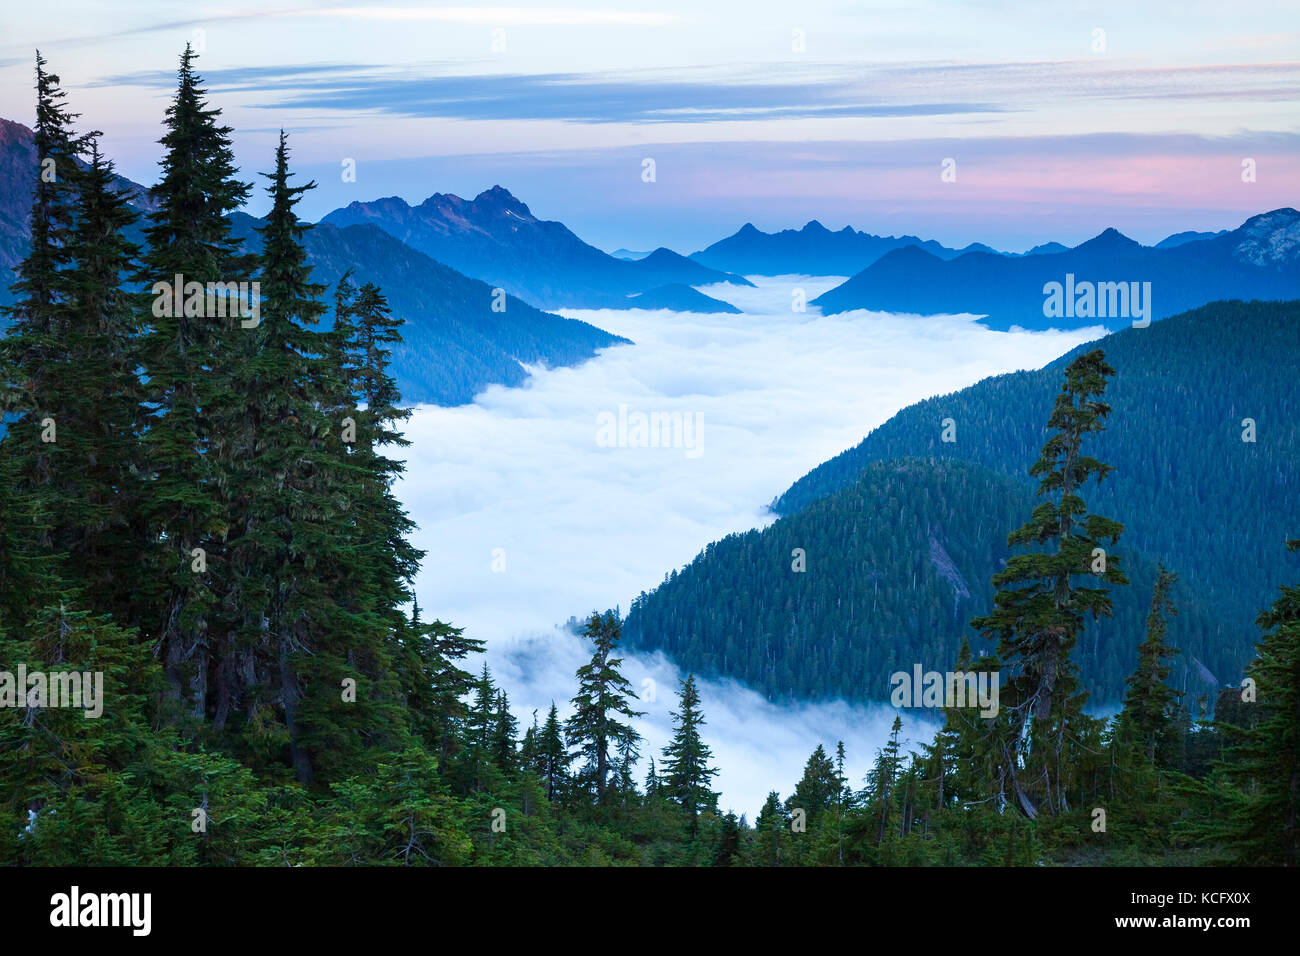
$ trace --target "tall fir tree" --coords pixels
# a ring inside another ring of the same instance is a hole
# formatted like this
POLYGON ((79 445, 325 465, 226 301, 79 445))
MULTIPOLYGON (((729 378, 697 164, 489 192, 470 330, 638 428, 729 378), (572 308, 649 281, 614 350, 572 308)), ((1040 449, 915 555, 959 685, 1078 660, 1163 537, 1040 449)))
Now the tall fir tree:
MULTIPOLYGON (((1247 669, 1248 680, 1239 694, 1248 708, 1258 711, 1251 726, 1219 724, 1229 743, 1219 775, 1225 784, 1210 794, 1223 804, 1217 819, 1202 831, 1221 844, 1230 861, 1241 866, 1300 866, 1300 586, 1282 586, 1280 595, 1269 609, 1259 615, 1258 624, 1266 633, 1257 646, 1257 657, 1247 669)), ((1287 541, 1288 550, 1300 552, 1300 538, 1287 541)))
POLYGON ((68 556, 68 577, 79 581, 89 607, 112 614, 118 624, 133 624, 128 594, 138 560, 133 547, 140 539, 139 507, 144 492, 138 452, 144 412, 143 392, 139 376, 139 312, 132 296, 122 287, 126 277, 134 272, 139 249, 124 236, 136 219, 125 192, 116 188, 113 164, 100 154, 97 132, 83 137, 88 159, 77 177, 76 223, 72 235, 68 309, 62 341, 63 382, 59 416, 62 465, 57 481, 62 506, 55 548, 68 556))
POLYGON ((644 714, 632 709, 631 701, 638 698, 621 672, 622 659, 612 656, 621 635, 621 622, 614 612, 608 610, 604 615, 593 613, 584 630, 584 636, 594 644, 592 660, 577 670, 579 686, 573 701, 574 713, 566 723, 566 737, 574 758, 584 761, 579 773, 579 782, 591 792, 599 804, 605 799, 612 762, 611 755, 624 745, 634 745, 641 737, 628 721, 644 714))
POLYGON ((1169 661, 1178 651, 1167 643, 1168 617, 1177 614, 1170 592, 1178 577, 1162 565, 1158 567, 1147 624, 1147 636, 1138 649, 1138 663, 1128 682, 1123 708, 1118 718, 1117 737, 1121 746, 1134 745, 1148 766, 1170 766, 1176 745, 1176 724, 1182 693, 1168 686, 1167 681, 1172 669, 1169 661))
POLYGON ((1108 588, 1075 582, 1082 575, 1105 584, 1127 584, 1117 556, 1107 554, 1102 543, 1114 544, 1124 529, 1117 521, 1087 512, 1081 491, 1091 477, 1101 482, 1113 468, 1083 453, 1084 439, 1103 430, 1111 407, 1100 400, 1113 371, 1099 349, 1077 357, 1065 370, 1065 380, 1047 424, 1052 434, 1029 473, 1039 479, 1038 495, 1048 498, 1035 508, 1030 521, 1007 537, 1010 547, 1035 549, 1012 557, 995 577, 995 611, 972 620, 971 626, 998 642, 998 653, 1009 676, 1001 705, 1010 717, 1011 735, 1002 735, 999 792, 1009 786, 1022 812, 1033 819, 1044 806, 1054 813, 1067 810, 1071 757, 1066 748, 1072 724, 1080 721, 1087 692, 1081 692, 1071 653, 1087 619, 1111 615, 1112 603, 1108 588))
POLYGON ((229 627, 221 618, 220 602, 228 590, 224 543, 232 530, 226 496, 238 491, 225 471, 230 443, 245 433, 222 434, 242 411, 233 373, 246 354, 228 294, 208 294, 208 284, 251 282, 256 260, 240 251, 229 217, 247 201, 252 186, 237 180, 229 127, 219 124, 220 110, 208 107, 202 82, 193 65, 197 55, 188 44, 180 60, 177 91, 166 112, 160 179, 149 193, 156 206, 146 230, 147 250, 137 279, 153 293, 142 349, 151 412, 145 435, 145 456, 151 481, 144 508, 145 539, 138 546, 144 560, 132 592, 139 598, 138 618, 159 650, 172 700, 199 722, 215 717, 215 702, 208 698, 213 672, 225 655, 229 627))
POLYGON ((21 627, 33 608, 47 606, 67 597, 66 534, 69 525, 59 519, 69 504, 60 486, 85 463, 70 446, 76 430, 64 427, 64 445, 58 443, 60 421, 70 426, 69 368, 64 350, 67 324, 73 313, 73 260, 80 176, 78 155, 85 142, 74 130, 75 114, 68 112, 59 77, 46 69, 47 63, 38 50, 35 67, 37 100, 33 139, 37 160, 30 217, 30 246, 11 287, 15 303, 6 309, 9 328, 0 343, 0 371, 3 375, 0 402, 8 428, 0 447, 0 474, 5 480, 5 503, 0 511, 0 536, 6 545, 0 560, 0 583, 5 585, 0 601, 11 631, 21 627))
POLYGON ((568 769, 570 760, 563 736, 563 729, 553 700, 547 717, 541 729, 538 744, 538 773, 545 783, 546 796, 549 800, 555 801, 564 795, 568 778, 568 769))
POLYGON ((694 676, 690 674, 681 684, 679 692, 679 709, 672 714, 674 721, 673 736, 663 751, 662 787, 665 794, 685 811, 690 820, 692 831, 696 829, 700 812, 715 811, 719 794, 710 789, 710 782, 718 771, 708 765, 713 756, 710 749, 702 740, 699 729, 705 722, 700 706, 700 700, 694 676))
POLYGON ((517 740, 518 722, 511 712, 507 693, 503 690, 498 690, 495 719, 493 726, 491 743, 492 757, 500 770, 508 776, 512 776, 517 768, 519 761, 519 755, 516 746, 517 740))

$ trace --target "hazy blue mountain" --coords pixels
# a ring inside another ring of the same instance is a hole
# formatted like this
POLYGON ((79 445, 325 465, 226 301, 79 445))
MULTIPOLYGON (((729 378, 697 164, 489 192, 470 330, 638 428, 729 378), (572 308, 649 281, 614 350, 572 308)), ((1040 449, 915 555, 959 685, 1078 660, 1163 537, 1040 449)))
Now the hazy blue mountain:
POLYGON ((678 283, 660 286, 629 298, 630 307, 641 309, 666 309, 682 312, 707 313, 727 313, 740 314, 742 310, 729 303, 709 296, 687 285, 678 283))
POLYGON ((639 260, 618 259, 586 243, 560 222, 536 219, 526 205, 498 185, 469 200, 451 194, 435 194, 414 208, 398 197, 352 203, 327 215, 322 221, 340 226, 372 223, 424 254, 543 308, 629 308, 627 296, 672 283, 695 285, 721 283, 752 285, 746 279, 711 269, 662 247, 639 260))
MULTIPOLYGON (((372 281, 383 288, 396 314, 406 319, 403 345, 394 352, 393 371, 406 401, 445 404, 463 404, 490 384, 519 385, 528 377, 522 363, 558 366, 578 364, 592 357, 598 349, 629 341, 585 323, 543 312, 516 298, 507 296, 505 312, 492 311, 492 287, 463 275, 409 247, 373 225, 340 228, 326 223, 308 231, 305 241, 315 280, 331 285, 350 267, 357 283, 372 281)), ((30 128, 0 119, 0 304, 11 303, 12 270, 27 252, 32 183, 37 165, 30 128)), ((260 249, 260 237, 254 230, 262 221, 239 212, 232 216, 232 226, 250 251, 260 249)), ((133 203, 140 212, 152 208, 145 187, 122 178, 119 185, 136 195, 133 203)), ((139 221, 131 238, 143 244, 143 221, 139 221)))
POLYGON ((640 260, 650 255, 652 251, 646 250, 637 251, 620 248, 610 253, 614 258, 629 260, 640 260))
POLYGON ((1186 231, 1177 233, 1169 236, 1155 244, 1155 248, 1170 248, 1192 242, 1213 238, 1226 234, 1228 230, 1221 230, 1217 232, 1208 232, 1186 231))
MULTIPOLYGON (((355 269, 354 282, 373 281, 385 290, 395 315, 406 317, 402 344, 393 351, 393 371, 405 401, 462 405, 491 383, 517 387, 528 377, 522 363, 555 367, 581 364, 602 348, 630 342, 582 321, 546 313, 508 294, 504 311, 492 311, 493 287, 469 277, 409 247, 372 224, 340 228, 324 222, 307 231, 304 240, 315 281, 333 285, 349 267, 355 269)), ((260 248, 260 237, 252 231, 261 221, 241 214, 236 221, 236 233, 248 237, 248 248, 260 248)))
POLYGON ((1066 365, 1082 351, 1101 347, 1117 372, 1105 395, 1113 410, 1107 430, 1091 439, 1088 452, 1117 469, 1083 494, 1089 510, 1123 522, 1127 529, 1113 552, 1125 560, 1134 584, 1119 590, 1115 626, 1091 627, 1079 651, 1086 678, 1102 697, 1113 699, 1132 665, 1156 560, 1180 574, 1180 617, 1169 633, 1182 650, 1176 679, 1196 694, 1208 689, 1198 675, 1209 672, 1219 684, 1237 680, 1260 635, 1253 619, 1300 570, 1300 555, 1288 554, 1282 542, 1298 534, 1295 502, 1300 499, 1300 421, 1294 412, 1300 375, 1300 302, 1217 302, 1142 329, 1126 329, 1076 349, 1041 369, 991 377, 971 387, 910 406, 870 433, 862 443, 810 471, 772 504, 783 518, 770 527, 710 544, 693 563, 634 604, 626 630, 637 647, 668 650, 687 668, 745 679, 775 695, 880 697, 882 670, 908 669, 916 662, 944 670, 969 617, 988 604, 990 574, 1007 555, 1006 535, 1028 518, 1037 483, 1026 474, 1047 437, 1045 426, 1066 365), (793 548, 806 549, 806 572, 791 572, 793 548), (955 442, 941 440, 947 418, 955 428, 955 442), (1246 419, 1253 420, 1255 442, 1244 441, 1246 419))
POLYGON ((1023 255, 1026 256, 1054 254, 1068 251, 1069 247, 1055 241, 1049 242, 1037 245, 1026 251, 1023 255))
MULTIPOLYGON (((20 123, 0 118, 0 306, 12 304, 13 299, 9 289, 13 271, 29 251, 29 221, 32 197, 32 182, 39 165, 31 129, 20 123)), ((115 180, 117 187, 131 195, 133 207, 146 212, 154 207, 145 187, 119 176, 115 180)))
POLYGON ((981 244, 974 244, 961 250, 948 248, 932 240, 922 240, 914 236, 884 237, 856 231, 849 226, 833 233, 814 219, 798 230, 789 229, 776 233, 764 233, 748 222, 734 234, 692 254, 690 258, 712 268, 742 274, 772 275, 795 274, 822 275, 854 275, 890 251, 908 246, 918 246, 940 258, 951 258, 969 251, 995 251, 981 244))
POLYGON ((813 301, 827 314, 855 309, 925 314, 974 313, 992 328, 1004 330, 1014 326, 1037 329, 1103 325, 1114 330, 1131 324, 1135 297, 1126 308, 1115 291, 1094 295, 1092 315, 1079 314, 1069 293, 1062 290, 1068 312, 1048 315, 1046 284, 1057 283, 1081 296, 1083 287, 1107 283, 1121 284, 1125 299, 1136 288, 1144 308, 1150 305, 1150 319, 1159 319, 1214 300, 1231 298, 1279 300, 1300 297, 1300 213, 1287 207, 1253 217, 1237 229, 1216 237, 1160 249, 1144 246, 1111 229, 1064 253, 1018 257, 972 253, 946 261, 914 246, 893 250, 864 270, 813 301), (1099 316, 1102 307, 1111 314, 1099 316))

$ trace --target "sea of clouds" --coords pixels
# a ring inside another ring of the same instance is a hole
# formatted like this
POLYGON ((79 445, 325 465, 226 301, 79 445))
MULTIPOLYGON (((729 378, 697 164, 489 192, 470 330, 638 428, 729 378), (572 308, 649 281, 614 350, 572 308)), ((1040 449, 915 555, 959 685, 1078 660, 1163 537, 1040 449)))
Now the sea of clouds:
MULTIPOLYGON (((634 340, 635 345, 610 348, 579 368, 536 369, 522 388, 491 387, 471 404, 453 408, 419 406, 408 425, 407 473, 396 490, 419 525, 414 542, 428 552, 416 586, 425 616, 442 618, 487 641, 487 661, 524 726, 545 715, 553 699, 564 714, 575 687, 574 671, 591 656, 589 648, 563 625, 570 618, 617 606, 622 610, 718 537, 771 523, 767 505, 807 470, 854 444, 900 408, 932 395, 950 392, 994 374, 1042 365, 1103 330, 1037 333, 988 331, 970 316, 923 317, 858 311, 823 317, 815 307, 795 311, 800 294, 810 300, 843 280, 835 277, 751 277, 757 289, 717 285, 701 290, 744 309, 744 315, 635 311, 569 311, 565 313, 634 340), (699 425, 695 448, 620 446, 601 439, 597 423, 617 416, 680 413, 699 425)), ((848 776, 857 788, 898 712, 891 707, 834 701, 780 706, 729 679, 700 681, 706 741, 714 750, 721 807, 754 817, 770 789, 788 797, 814 747, 845 742, 848 776)), ((626 654, 626 674, 643 697, 638 727, 645 736, 638 780, 669 737, 680 671, 664 654, 626 654)), ((935 728, 926 711, 903 711, 903 738, 914 745, 928 740, 935 728)))

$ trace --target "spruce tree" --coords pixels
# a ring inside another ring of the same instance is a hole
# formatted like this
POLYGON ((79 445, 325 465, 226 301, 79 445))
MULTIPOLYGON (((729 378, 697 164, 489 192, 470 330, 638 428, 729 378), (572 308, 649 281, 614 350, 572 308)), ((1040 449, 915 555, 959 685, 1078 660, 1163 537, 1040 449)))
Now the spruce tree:
POLYGON ((149 192, 156 206, 146 230, 147 250, 137 279, 153 294, 142 346, 151 412, 145 436, 145 456, 151 481, 143 500, 144 538, 139 545, 143 563, 133 591, 139 602, 137 614, 149 638, 159 647, 171 698, 198 720, 214 717, 215 705, 208 697, 215 670, 226 657, 229 624, 222 620, 221 600, 228 592, 224 541, 233 531, 226 495, 238 492, 225 468, 230 459, 228 442, 244 434, 226 435, 220 430, 239 420, 241 397, 233 378, 247 346, 227 295, 207 295, 208 283, 252 282, 255 259, 241 253, 228 216, 246 202, 251 186, 237 180, 229 127, 219 125, 220 110, 209 108, 194 62, 197 57, 188 44, 180 60, 177 92, 166 112, 160 180, 149 192))
POLYGON ((755 856, 760 865, 773 866, 786 865, 789 860, 789 846, 791 838, 791 816, 776 791, 770 791, 755 822, 755 856))
POLYGON ((516 743, 518 724, 517 720, 510 711, 508 696, 504 690, 500 690, 497 695, 495 721, 493 725, 491 744, 492 758, 500 770, 508 776, 513 775, 519 762, 519 755, 516 749, 516 743))
POLYGON ((718 794, 710 789, 711 779, 718 771, 708 765, 713 755, 701 737, 698 729, 706 722, 700 710, 698 691, 693 674, 682 681, 679 693, 679 710, 673 712, 674 730, 672 738, 663 751, 663 774, 662 787, 668 798, 678 804, 690 817, 692 832, 697 825, 699 814, 704 811, 716 811, 718 794))
POLYGON ((641 737, 627 721, 644 714, 632 709, 631 700, 638 699, 620 669, 623 659, 612 656, 621 635, 621 622, 611 610, 602 615, 593 612, 584 630, 584 636, 594 643, 592 660, 577 670, 579 688, 573 700, 574 713, 565 724, 568 745, 573 748, 572 757, 584 761, 578 776, 580 784, 593 794, 598 803, 605 800, 611 766, 611 754, 626 745, 634 745, 641 737))
POLYGON ((1168 766, 1173 758, 1173 750, 1176 744, 1175 727, 1182 693, 1169 687, 1166 682, 1171 671, 1168 660, 1179 652, 1167 643, 1168 616, 1178 614, 1169 592, 1178 577, 1161 564, 1158 569, 1147 624, 1147 637, 1139 647, 1137 668, 1127 681, 1128 689, 1118 721, 1118 736, 1122 744, 1135 744, 1148 766, 1168 766))
POLYGON ((83 137, 89 158, 77 177, 76 223, 72 235, 67 314, 61 345, 63 371, 58 415, 61 467, 54 479, 62 504, 54 547, 68 558, 67 577, 80 583, 88 606, 111 613, 119 624, 132 624, 129 592, 139 558, 132 547, 140 540, 139 505, 143 494, 138 447, 144 412, 138 353, 139 318, 136 304, 121 284, 135 270, 138 248, 123 235, 136 222, 126 194, 115 187, 114 165, 100 154, 96 132, 83 137))
POLYGON ((463 628, 457 628, 440 621, 424 624, 420 619, 418 600, 414 601, 410 618, 404 621, 399 634, 394 666, 404 699, 411 730, 438 759, 443 766, 447 765, 459 748, 468 711, 464 699, 475 683, 474 676, 462 668, 461 663, 471 654, 482 650, 482 641, 465 637, 463 628))
MULTIPOLYGON (((1279 597, 1270 608, 1259 615, 1257 623, 1266 633, 1246 674, 1253 683, 1254 702, 1246 705, 1258 710, 1253 726, 1218 725, 1230 742, 1221 772, 1228 785, 1225 794, 1227 806, 1223 819, 1209 829, 1209 836, 1222 842, 1233 863, 1252 866, 1295 866, 1300 864, 1300 586, 1283 586, 1279 597)), ((1287 541, 1288 550, 1300 552, 1300 538, 1287 541)), ((1245 689, 1241 698, 1249 700, 1245 689)))
POLYGON ((568 776, 568 766, 570 761, 563 736, 563 730, 556 705, 553 701, 540 733, 538 746, 539 764, 539 776, 545 781, 547 799, 554 801, 563 796, 568 776))
POLYGON ((1053 813, 1066 810, 1070 758, 1066 746, 1072 722, 1079 720, 1087 692, 1080 692, 1071 653, 1087 619, 1110 615, 1112 603, 1108 588, 1079 583, 1074 579, 1085 576, 1106 584, 1127 584, 1116 556, 1106 554, 1102 544, 1116 542, 1124 527, 1116 521, 1087 512, 1081 491, 1091 477, 1101 481, 1113 469, 1082 451, 1085 438, 1104 429, 1111 407, 1100 400, 1113 369, 1105 363, 1103 351, 1095 350, 1076 358, 1065 370, 1065 380, 1047 424, 1052 434, 1029 473, 1039 479, 1038 495, 1048 498, 1034 509, 1031 520, 1007 537, 1010 547, 1033 549, 1010 558, 1005 569, 994 576, 996 610, 971 621, 971 626, 998 642, 998 653, 1008 674, 1000 706, 1010 716, 1010 735, 1002 734, 999 794, 1009 785, 1022 812, 1033 819, 1044 805, 1053 813))
POLYGON ((5 502, 0 511, 0 535, 5 545, 0 561, 0 605, 12 631, 18 629, 34 607, 47 606, 67 597, 66 522, 59 519, 70 504, 61 486, 86 463, 70 445, 77 429, 63 427, 63 446, 59 444, 60 425, 69 427, 74 404, 68 392, 69 368, 64 349, 67 324, 72 314, 76 210, 80 178, 78 155, 85 142, 74 131, 75 114, 68 112, 58 76, 46 70, 46 60, 36 53, 36 120, 33 131, 38 164, 34 175, 29 252, 19 265, 11 289, 15 303, 6 309, 9 328, 0 343, 0 404, 8 427, 0 448, 0 477, 5 478, 5 502))
POLYGON ((785 805, 787 812, 791 814, 796 810, 804 811, 807 830, 812 833, 838 797, 840 787, 834 765, 820 743, 807 761, 801 778, 785 805))

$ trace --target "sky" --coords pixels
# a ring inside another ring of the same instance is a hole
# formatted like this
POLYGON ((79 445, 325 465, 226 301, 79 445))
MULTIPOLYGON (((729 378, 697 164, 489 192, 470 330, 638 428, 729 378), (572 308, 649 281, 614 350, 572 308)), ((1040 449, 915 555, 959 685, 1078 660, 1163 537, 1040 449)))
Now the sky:
MULTIPOLYGON (((823 317, 814 305, 805 314, 791 310, 792 290, 802 288, 809 300, 843 280, 835 277, 753 277, 757 287, 712 286, 703 291, 744 308, 744 316, 644 311, 565 311, 632 340, 578 367, 536 371, 522 388, 490 387, 467 406, 419 408, 405 426, 407 472, 396 491, 419 526, 413 543, 428 552, 415 585, 425 617, 438 616, 487 641, 487 661, 525 728, 536 710, 543 721, 553 700, 564 715, 575 689, 575 671, 592 653, 564 624, 616 606, 626 615, 632 600, 693 559, 711 540, 771 523, 768 504, 810 469, 854 444, 905 405, 969 385, 992 374, 1040 366, 1105 331, 1099 328, 1033 333, 992 331, 967 316, 900 316, 859 311, 823 317), (639 447, 602 438, 602 415, 617 416, 622 405, 632 414, 680 414, 694 425, 678 447, 639 447)), ((783 707, 732 681, 704 680, 700 686, 706 741, 714 751, 724 806, 754 816, 772 788, 789 795, 814 747, 845 741, 850 779, 859 787, 898 710, 831 700, 783 707)), ((661 654, 628 653, 625 673, 642 700, 643 755, 658 755, 668 737, 680 670, 661 654)), ((930 711, 905 710, 904 737, 914 747, 931 740, 936 724, 930 711)), ((882 701, 889 693, 888 673, 861 694, 882 701)), ((807 552, 810 571, 839 556, 807 552)), ((924 670, 947 670, 947 662, 919 661, 924 670)))
MULTIPOLYGON (((1300 8, 1291 0, 1239 3, 1046 0, 819 2, 632 0, 484 3, 305 2, 250 5, 196 2, 53 0, 0 8, 0 117, 32 123, 32 51, 39 47, 124 176, 154 182, 161 122, 182 46, 194 43, 213 103, 223 109, 246 180, 270 166, 277 130, 289 130, 296 168, 320 183, 301 208, 312 219, 351 201, 399 195, 414 203, 437 191, 469 196, 501 183, 543 218, 560 220, 601 248, 697 250, 750 222, 767 231, 800 226, 809 220, 881 234, 913 234, 959 246, 975 240, 1015 252, 1052 239, 1074 245, 1112 226, 1145 243, 1179 231, 1233 228, 1252 214, 1295 203, 1300 174, 1300 8), (1243 161, 1253 159, 1254 181, 1243 182, 1243 161), (346 162, 355 164, 355 181, 344 181, 346 162)), ((261 212, 268 201, 258 192, 248 211, 261 212)))

